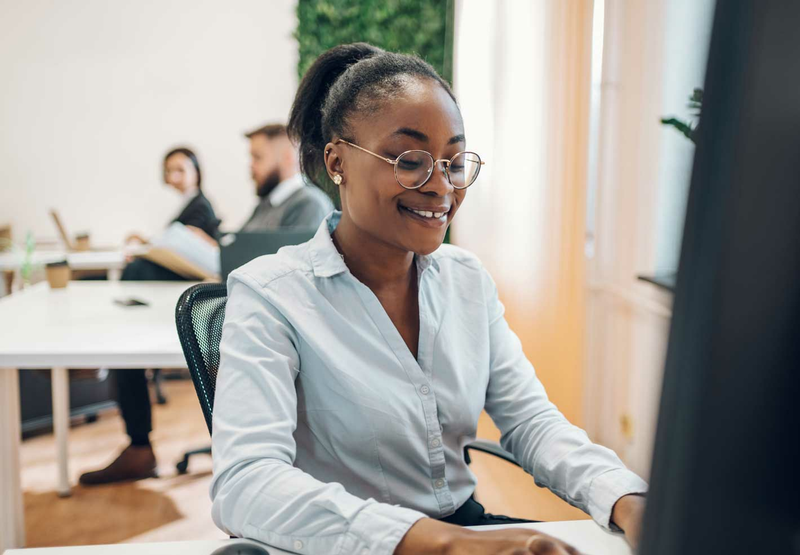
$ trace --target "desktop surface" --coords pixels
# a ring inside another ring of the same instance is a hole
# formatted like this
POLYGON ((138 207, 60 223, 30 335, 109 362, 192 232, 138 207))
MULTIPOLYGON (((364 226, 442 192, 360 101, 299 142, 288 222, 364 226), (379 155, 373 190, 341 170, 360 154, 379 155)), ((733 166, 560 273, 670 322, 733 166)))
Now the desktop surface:
POLYGON ((51 290, 45 282, 0 299, 0 314, 5 323, 0 338, 0 368, 50 368, 54 366, 67 366, 72 368, 105 366, 112 367, 184 367, 185 363, 174 321, 174 311, 180 294, 194 283, 188 282, 134 282, 72 281, 65 289, 51 290), (126 307, 116 304, 115 299, 141 299, 148 306, 126 307))
MULTIPOLYGON (((55 548, 42 548, 11 550, 6 551, 4 555, 163 555, 212 555, 217 550, 224 546, 242 542, 259 545, 255 542, 248 542, 244 540, 215 540, 209 541, 168 542, 160 543, 136 543, 90 546, 78 546, 55 548)), ((632 551, 621 535, 606 531, 590 520, 551 522, 532 524, 523 524, 471 527, 478 531, 496 530, 506 528, 528 528, 540 531, 568 542, 581 552, 593 555, 632 555, 632 551)), ((269 555, 292 555, 292 553, 264 545, 269 555)))

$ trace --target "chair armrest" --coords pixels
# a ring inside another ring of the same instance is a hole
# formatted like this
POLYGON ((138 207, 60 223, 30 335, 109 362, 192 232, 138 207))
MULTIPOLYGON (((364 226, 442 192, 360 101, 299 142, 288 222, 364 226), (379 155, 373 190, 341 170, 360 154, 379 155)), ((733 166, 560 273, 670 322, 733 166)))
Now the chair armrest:
POLYGON ((505 450, 496 442, 478 439, 464 446, 464 456, 468 465, 471 461, 470 460, 469 451, 473 450, 493 455, 513 464, 517 466, 520 466, 513 455, 505 450))

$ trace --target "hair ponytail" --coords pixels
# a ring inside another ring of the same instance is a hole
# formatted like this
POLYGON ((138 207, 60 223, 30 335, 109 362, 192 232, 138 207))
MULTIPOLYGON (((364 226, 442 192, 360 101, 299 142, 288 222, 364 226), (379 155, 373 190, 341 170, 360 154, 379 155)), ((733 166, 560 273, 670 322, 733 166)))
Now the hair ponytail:
POLYGON ((323 109, 332 85, 349 68, 360 61, 380 54, 385 51, 364 42, 333 47, 318 57, 306 73, 299 86, 289 117, 288 130, 290 138, 298 144, 302 172, 316 183, 325 172, 323 149, 329 140, 325 132, 330 130, 330 125, 326 125, 323 109))

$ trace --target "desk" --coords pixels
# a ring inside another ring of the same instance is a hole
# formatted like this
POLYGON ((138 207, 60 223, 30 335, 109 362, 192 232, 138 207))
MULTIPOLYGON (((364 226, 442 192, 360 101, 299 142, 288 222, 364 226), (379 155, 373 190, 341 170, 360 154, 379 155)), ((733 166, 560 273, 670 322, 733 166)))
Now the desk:
MULTIPOLYGON (((632 555, 632 551, 621 536, 604 531, 592 521, 569 521, 567 522, 550 522, 531 525, 527 524, 518 525, 473 527, 474 530, 494 530, 514 527, 531 528, 553 536, 568 542, 583 553, 594 555, 632 555)), ((234 540, 219 540, 213 541, 120 544, 103 546, 48 548, 6 551, 5 555, 159 555, 209 555, 216 549, 234 540)), ((288 552, 268 547, 270 555, 289 555, 288 552)))
POLYGON ((179 295, 193 284, 188 282, 88 282, 71 282, 66 289, 51 290, 45 282, 0 299, 0 455, 0 483, 2 487, 0 498, 0 550, 24 545, 24 518, 19 470, 20 425, 18 368, 52 368, 53 417, 58 459, 58 494, 69 495, 67 449, 69 406, 67 368, 166 368, 186 366, 176 329, 174 314, 179 295), (144 307, 124 307, 114 304, 113 299, 132 296, 150 304, 144 307))
MULTIPOLYGON (((100 270, 107 271, 109 280, 115 281, 119 280, 120 275, 126 264, 124 251, 118 250, 74 252, 70 253, 55 250, 51 251, 33 251, 31 263, 34 267, 40 267, 52 262, 60 261, 66 258, 71 270, 100 270)), ((5 271, 19 272, 24 260, 24 254, 19 252, 0 253, 0 272, 5 271)))

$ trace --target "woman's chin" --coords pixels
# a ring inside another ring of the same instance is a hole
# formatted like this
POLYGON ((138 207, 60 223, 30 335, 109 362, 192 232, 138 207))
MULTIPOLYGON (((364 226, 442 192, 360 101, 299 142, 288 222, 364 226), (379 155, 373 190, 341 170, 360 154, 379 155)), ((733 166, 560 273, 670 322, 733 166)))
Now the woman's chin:
POLYGON ((416 242, 412 251, 416 254, 420 255, 425 256, 429 255, 436 251, 442 244, 444 240, 444 235, 441 236, 434 239, 427 239, 420 241, 416 242))

